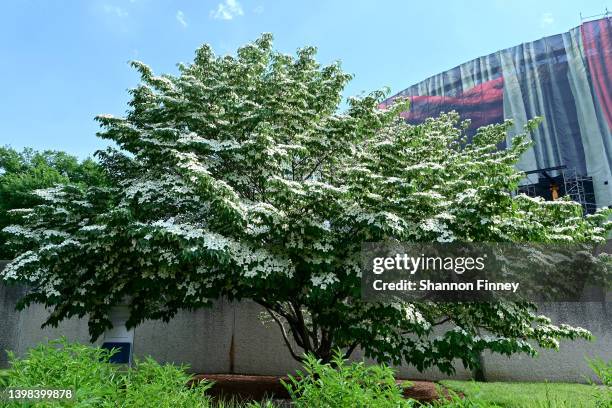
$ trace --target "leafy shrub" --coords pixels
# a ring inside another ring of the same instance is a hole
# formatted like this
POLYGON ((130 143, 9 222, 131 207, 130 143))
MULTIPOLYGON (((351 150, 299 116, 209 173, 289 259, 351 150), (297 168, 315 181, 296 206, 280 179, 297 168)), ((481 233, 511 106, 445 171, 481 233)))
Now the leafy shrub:
POLYGON ((65 406, 80 407, 177 407, 193 408, 210 406, 210 399, 203 394, 212 383, 200 382, 190 387, 186 387, 190 377, 183 366, 161 365, 150 358, 136 362, 133 368, 125 369, 109 362, 112 352, 99 348, 68 342, 63 339, 42 344, 29 350, 25 358, 18 359, 13 353, 9 353, 11 367, 5 377, 5 387, 58 389, 71 389, 75 391, 75 402, 57 401, 35 405, 51 407, 65 406))
POLYGON ((603 385, 608 387, 612 387, 612 360, 607 361, 607 362, 599 358, 593 359, 586 359, 589 365, 603 385))
POLYGON ((414 401, 404 399, 401 388, 396 382, 392 368, 382 365, 366 366, 363 362, 347 364, 341 353, 336 353, 330 364, 324 364, 311 355, 306 356, 304 364, 304 372, 298 371, 297 377, 289 376, 289 381, 283 383, 297 407, 320 408, 330 407, 337 408, 376 407, 385 408, 385 407, 414 407, 414 401))
POLYGON ((83 406, 111 406, 113 401, 120 392, 121 378, 115 367, 107 362, 113 353, 100 348, 96 348, 74 343, 68 343, 65 339, 61 339, 42 344, 30 349, 24 359, 18 359, 12 351, 8 353, 11 367, 7 375, 7 387, 57 389, 72 389, 75 393, 76 400, 83 406))
POLYGON ((1 389, 7 386, 8 382, 8 371, 4 370, 0 370, 0 389, 1 389))
POLYGON ((127 407, 183 407, 187 408, 206 407, 210 405, 209 399, 204 396, 205 391, 213 385, 208 382, 199 382, 190 387, 186 386, 192 376, 186 373, 185 368, 172 365, 161 365, 149 357, 142 361, 137 361, 134 368, 128 372, 124 378, 125 392, 121 400, 122 404, 127 407))
POLYGON ((602 359, 597 358, 593 359, 586 359, 589 365, 603 385, 593 384, 595 390, 595 398, 597 407, 607 408, 612 407, 612 359, 606 362, 602 359))

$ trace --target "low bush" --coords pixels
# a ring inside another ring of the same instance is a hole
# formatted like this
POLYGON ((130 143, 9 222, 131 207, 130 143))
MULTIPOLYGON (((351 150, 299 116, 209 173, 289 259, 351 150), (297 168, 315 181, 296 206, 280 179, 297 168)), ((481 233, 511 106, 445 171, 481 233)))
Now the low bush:
POLYGON ((612 387, 612 360, 607 361, 607 362, 599 358, 593 359, 587 359, 587 361, 594 373, 604 386, 608 387, 612 387))
POLYGON ((594 391, 595 389, 594 397, 597 408, 608 408, 612 407, 612 360, 606 361, 597 358, 595 359, 587 359, 588 363, 595 375, 600 381, 601 385, 593 383, 594 391))
MULTIPOLYGON (((191 377, 184 366, 162 365, 150 358, 135 362, 131 369, 108 362, 113 353, 102 349, 68 342, 62 338, 30 349, 22 359, 9 352, 10 370, 0 370, 0 392, 4 388, 70 389, 75 391, 75 399, 71 401, 51 401, 32 403, 10 404, 0 401, 0 406, 39 407, 108 407, 229 408, 275 408, 272 402, 213 401, 205 394, 213 383, 201 382, 187 387, 191 377)), ((348 363, 338 352, 330 364, 323 364, 312 356, 307 356, 303 370, 283 384, 288 391, 296 408, 407 408, 411 407, 454 408, 530 407, 545 408, 589 407, 612 408, 612 363, 597 359, 589 360, 589 364, 602 384, 508 383, 483 383, 456 381, 442 381, 447 388, 439 391, 444 397, 429 405, 403 398, 402 385, 397 384, 392 368, 382 365, 367 365, 362 362, 348 363)))
MULTIPOLYGON (((64 339, 42 344, 30 349, 25 357, 21 359, 17 358, 14 353, 9 352, 10 369, 6 376, 6 386, 17 388, 66 389, 74 390, 76 399, 81 406, 110 406, 120 391, 122 381, 116 368, 108 362, 112 354, 107 350, 96 348, 74 343, 69 343, 64 339)), ((46 406, 60 406, 62 403, 50 403, 46 406)))
POLYGON ((205 396, 205 392, 212 384, 208 382, 198 382, 190 387, 186 385, 192 376, 186 373, 185 368, 167 364, 161 365, 149 357, 143 361, 137 361, 133 369, 129 370, 124 377, 124 392, 120 402, 127 407, 183 407, 187 408, 196 407, 207 407, 211 404, 209 398, 205 396))
POLYGON ((180 407, 190 408, 210 406, 210 400, 204 393, 212 385, 207 382, 200 382, 190 387, 186 386, 190 377, 183 366, 161 365, 150 358, 140 361, 136 361, 133 368, 126 369, 109 362, 112 353, 104 349, 68 342, 63 339, 43 344, 29 350, 24 358, 19 359, 13 353, 9 353, 10 369, 5 373, 3 386, 13 388, 70 389, 76 393, 73 401, 61 400, 32 403, 24 403, 18 406, 55 407, 65 406, 78 407, 180 407))
POLYGON ((304 372, 298 371, 297 377, 289 376, 289 382, 283 382, 297 408, 347 408, 366 407, 395 408, 416 406, 414 401, 403 398, 401 386, 396 383, 393 370, 385 365, 375 365, 367 366, 362 362, 348 364, 343 358, 341 354, 337 353, 330 364, 323 364, 311 355, 306 356, 304 367, 304 372))
POLYGON ((8 371, 6 370, 0 370, 0 389, 5 388, 8 382, 8 371))

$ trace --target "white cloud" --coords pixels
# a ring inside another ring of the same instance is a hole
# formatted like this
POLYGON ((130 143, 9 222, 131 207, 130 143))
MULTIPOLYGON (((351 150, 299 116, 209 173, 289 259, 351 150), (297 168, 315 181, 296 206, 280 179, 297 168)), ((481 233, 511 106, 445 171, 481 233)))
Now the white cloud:
POLYGON ((184 13, 180 10, 178 10, 176 14, 176 19, 183 27, 187 27, 188 25, 187 21, 186 21, 184 13))
POLYGON ((549 12, 545 13, 543 13, 541 17, 541 24, 543 27, 546 26, 551 25, 553 24, 555 20, 553 14, 549 12))
POLYGON ((236 16, 240 16, 244 14, 242 7, 237 0, 226 0, 223 2, 218 4, 216 10, 210 10, 210 17, 216 19, 227 20, 231 20, 236 16))
POLYGON ((104 4, 103 7, 104 12, 108 14, 112 14, 120 18, 124 18, 128 16, 128 12, 124 9, 118 6, 116 6, 108 4, 104 4))

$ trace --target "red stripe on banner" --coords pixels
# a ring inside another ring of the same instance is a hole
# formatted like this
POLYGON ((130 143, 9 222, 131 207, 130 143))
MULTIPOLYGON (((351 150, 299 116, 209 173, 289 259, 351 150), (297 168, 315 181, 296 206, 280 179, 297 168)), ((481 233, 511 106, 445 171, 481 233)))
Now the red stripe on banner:
MULTIPOLYGON (((503 76, 499 78, 485 82, 456 95, 457 96, 430 96, 422 95, 409 97, 410 103, 410 110, 401 114, 402 117, 413 123, 418 123, 422 122, 429 117, 435 116, 442 112, 449 112, 453 110, 457 111, 463 119, 471 118, 471 123, 470 128, 475 128, 489 124, 503 121, 503 91, 504 81, 503 76)), ((386 102, 380 105, 381 108, 385 108, 392 102, 386 102)))
POLYGON ((581 32, 583 44, 593 86, 598 100, 607 122, 610 129, 612 129, 612 96, 610 80, 612 77, 612 40, 610 30, 610 21, 607 18, 599 20, 585 23, 581 26, 581 32))

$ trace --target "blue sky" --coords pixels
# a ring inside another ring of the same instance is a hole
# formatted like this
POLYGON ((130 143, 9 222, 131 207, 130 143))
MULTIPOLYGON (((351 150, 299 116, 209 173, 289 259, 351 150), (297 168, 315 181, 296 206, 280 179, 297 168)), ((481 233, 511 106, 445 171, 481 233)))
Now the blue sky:
POLYGON ((364 1, 199 0, 181 1, 129 0, 56 1, 4 0, 0 8, 0 145, 63 150, 84 158, 107 144, 95 136, 98 127, 92 118, 99 113, 124 114, 128 97, 126 90, 136 85, 138 78, 127 62, 134 59, 144 61, 158 73, 176 73, 176 62, 190 62, 195 49, 202 43, 210 43, 219 54, 232 53, 240 45, 253 40, 262 32, 273 32, 277 50, 289 53, 304 45, 317 45, 322 64, 341 59, 344 70, 356 76, 344 93, 348 96, 388 86, 394 93, 427 77, 479 56, 526 41, 565 31, 580 24, 579 13, 589 15, 602 13, 609 2, 599 0, 567 1, 554 0, 532 1, 493 0, 364 1))

